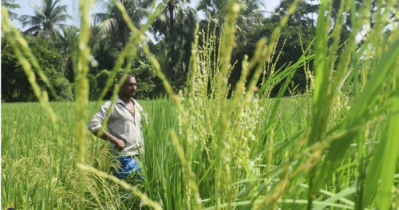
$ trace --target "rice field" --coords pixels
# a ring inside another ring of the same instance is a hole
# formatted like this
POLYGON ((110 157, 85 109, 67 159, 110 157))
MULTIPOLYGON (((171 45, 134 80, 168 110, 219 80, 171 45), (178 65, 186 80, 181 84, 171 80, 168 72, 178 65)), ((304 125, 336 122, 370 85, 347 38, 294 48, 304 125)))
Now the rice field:
MULTIPOLYGON (((142 156, 144 182, 138 184, 137 188, 164 209, 187 209, 189 204, 195 205, 194 199, 188 203, 187 196, 192 193, 188 182, 192 180, 200 197, 200 203, 202 209, 217 209, 218 198, 225 198, 225 202, 219 201, 220 208, 235 209, 266 209, 278 207, 284 209, 305 209, 307 202, 306 196, 308 188, 306 173, 313 164, 310 159, 317 159, 315 152, 305 147, 305 139, 309 134, 309 125, 311 118, 311 98, 302 96, 289 98, 261 100, 251 99, 251 105, 241 110, 246 117, 235 121, 233 115, 231 124, 227 130, 226 140, 221 147, 214 134, 221 131, 207 123, 219 124, 213 115, 200 114, 211 110, 214 101, 208 100, 196 116, 190 116, 191 121, 186 126, 190 127, 191 142, 186 139, 172 139, 187 136, 175 106, 171 101, 164 99, 140 102, 148 114, 150 123, 144 128, 145 142, 145 152, 142 156), (272 119, 266 117, 278 102, 279 106, 272 119), (223 176, 214 169, 219 157, 223 163, 219 166, 223 176), (271 121, 273 125, 269 130, 264 129, 271 121), (215 192, 216 183, 223 189, 215 192), (297 166, 299 161, 305 161, 301 166, 297 166)), ((49 103, 55 113, 59 129, 57 133, 44 115, 40 103, 26 103, 2 104, 2 127, 1 131, 2 143, 2 210, 12 206, 17 209, 73 209, 80 208, 80 190, 78 182, 79 171, 76 166, 77 148, 74 124, 75 116, 71 114, 75 103, 49 103)), ((353 143, 349 147, 344 159, 317 195, 313 209, 355 209, 357 180, 359 180, 357 145, 353 143)), ((137 209, 143 204, 134 193, 109 179, 104 175, 85 171, 85 188, 83 202, 84 209, 137 209)), ((108 149, 108 143, 87 133, 85 137, 85 161, 88 166, 111 175, 112 156, 108 149)), ((368 122, 366 132, 357 138, 368 138, 366 149, 373 151, 378 143, 371 138, 383 138, 386 122, 368 122)), ((87 106, 88 116, 94 115, 98 108, 98 103, 92 102, 87 106)), ((391 197, 391 204, 396 206, 397 198, 391 197)))
MULTIPOLYGON (((269 58, 273 52, 279 31, 278 26, 271 38, 259 40, 253 58, 244 60, 241 78, 235 86, 231 98, 226 97, 229 89, 227 81, 231 67, 230 61, 235 29, 234 24, 239 6, 233 1, 229 1, 224 32, 216 48, 216 38, 209 34, 202 42, 201 51, 193 50, 187 87, 183 97, 173 92, 159 65, 139 36, 133 37, 119 59, 132 58, 137 54, 130 51, 140 44, 151 61, 168 94, 165 99, 140 102, 150 117, 144 129, 145 153, 140 156, 143 167, 144 182, 124 182, 111 176, 112 157, 105 142, 88 133, 86 124, 102 103, 88 101, 88 84, 86 76, 89 68, 90 49, 87 48, 89 23, 88 11, 93 1, 81 1, 80 8, 82 13, 79 57, 77 62, 76 101, 68 103, 49 103, 47 94, 40 91, 32 73, 41 69, 26 59, 31 57, 21 36, 7 21, 6 13, 2 12, 2 31, 13 46, 38 98, 39 103, 1 104, 1 157, 2 161, 1 186, 1 209, 12 207, 16 209, 250 209, 399 209, 399 144, 397 132, 399 125, 399 33, 394 22, 390 34, 381 33, 389 11, 382 11, 362 45, 357 47, 356 36, 369 16, 366 9, 359 11, 359 20, 352 19, 353 31, 342 50, 338 43, 341 26, 331 29, 327 1, 320 1, 320 15, 318 19, 313 49, 306 49, 301 59, 278 73, 266 68, 269 58), (304 95, 282 97, 299 65, 305 65, 308 87, 304 95), (279 95, 269 99, 271 90, 279 81, 282 85, 279 95), (257 93, 252 92, 262 75, 266 77, 257 93), (311 60, 315 61, 313 67, 306 64, 311 60), (336 54, 339 48, 342 52, 338 58, 336 54)), ((354 9, 354 1, 348 1, 340 10, 348 12, 354 9)), ((121 66, 117 63, 109 81, 110 85, 121 66)), ((155 10, 148 18, 149 24, 159 11, 155 10)), ((130 24, 132 32, 143 33, 130 24)), ((196 39, 193 49, 198 49, 196 39)), ((284 27, 284 17, 280 27, 284 27)), ((116 90, 112 100, 116 100, 116 90)))
MULTIPOLYGON (((39 103, 3 103, 1 108, 2 118, 1 136, 2 140, 2 209, 13 207, 17 209, 75 209, 79 207, 79 187, 77 182, 79 174, 76 165, 77 149, 77 142, 74 133, 75 116, 72 114, 75 104, 66 102, 54 102, 49 104, 54 111, 58 124, 59 130, 55 133, 54 128, 46 118, 39 103)), ((181 162, 176 152, 169 134, 171 129, 178 132, 179 123, 177 111, 170 101, 163 99, 150 101, 139 101, 149 115, 149 123, 144 129, 146 146, 142 161, 146 180, 139 188, 153 198, 157 198, 164 202, 169 201, 177 202, 177 196, 184 197, 184 190, 181 182, 184 178, 182 173, 181 162)), ((129 209, 139 206, 140 202, 130 191, 125 190, 117 184, 95 174, 87 173, 85 179, 86 186, 84 202, 85 208, 96 209, 129 209)), ((274 161, 279 163, 284 155, 284 151, 289 152, 294 149, 289 141, 289 135, 303 131, 309 99, 299 98, 295 99, 283 99, 282 108, 277 114, 282 133, 275 133, 281 140, 274 143, 277 150, 281 150, 274 161)), ((85 137, 86 155, 86 163, 97 170, 109 172, 112 164, 112 156, 109 152, 108 143, 88 133, 85 137)), ((218 154, 208 150, 209 154, 200 154, 193 163, 198 173, 204 175, 201 192, 207 194, 213 187, 214 172, 207 172, 209 165, 201 165, 197 162, 206 160, 207 164, 211 164, 209 158, 218 154)), ((88 116, 92 116, 98 111, 98 105, 95 101, 88 104, 88 116)), ((165 203, 164 209, 184 208, 182 204, 165 203)), ((256 164, 252 166, 253 173, 259 174, 261 167, 257 169, 256 164)), ((264 107, 269 107, 275 101, 271 100, 263 103, 264 107)), ((252 144, 257 144, 255 139, 251 139, 252 144)), ((236 165, 243 168, 242 163, 236 165)), ((203 200, 208 204, 212 201, 203 200)), ((201 153, 204 151, 195 151, 201 153)))

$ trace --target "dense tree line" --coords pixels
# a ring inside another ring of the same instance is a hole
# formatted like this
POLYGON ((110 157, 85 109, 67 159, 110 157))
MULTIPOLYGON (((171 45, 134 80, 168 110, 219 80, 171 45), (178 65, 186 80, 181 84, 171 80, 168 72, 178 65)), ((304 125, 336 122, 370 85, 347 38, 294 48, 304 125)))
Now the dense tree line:
MULTIPOLYGON (((25 36, 25 37, 29 45, 32 52, 36 57, 37 61, 41 67, 43 72, 47 77, 58 96, 59 97, 49 94, 49 100, 73 100, 72 88, 69 82, 65 77, 61 70, 64 69, 64 58, 52 42, 47 40, 33 37, 30 35, 25 36)), ((30 84, 9 43, 2 38, 1 47, 1 52, 2 56, 1 65, 1 79, 2 101, 9 102, 17 102, 22 101, 26 102, 31 101, 36 101, 36 98, 30 84)), ((40 88, 45 90, 49 88, 46 83, 36 74, 37 81, 40 88)))
MULTIPOLYGON (((194 38, 195 24, 199 24, 198 36, 208 33, 207 29, 215 30, 217 36, 221 35, 226 9, 226 0, 200 0, 196 9, 189 6, 190 1, 168 0, 161 14, 152 25, 150 31, 156 41, 148 43, 152 52, 159 61, 165 74, 176 91, 184 88, 188 72, 192 43, 194 38), (205 14, 203 19, 199 19, 199 12, 205 14)), ((73 100, 74 67, 79 29, 64 23, 72 18, 60 0, 43 0, 41 5, 35 6, 35 14, 31 16, 27 15, 19 16, 12 10, 20 6, 13 0, 2 1, 2 5, 6 6, 13 18, 20 20, 23 26, 27 28, 23 33, 53 86, 58 91, 59 97, 50 99, 57 100, 73 100)), ((91 68, 88 77, 90 84, 90 98, 94 100, 99 96, 114 65, 116 60, 132 34, 113 1, 103 0, 96 2, 101 9, 98 13, 93 14, 93 24, 90 42, 93 56, 98 64, 91 68)), ((233 88, 240 75, 241 71, 241 62, 245 55, 252 56, 257 41, 263 37, 269 37, 294 0, 282 0, 273 13, 265 17, 264 6, 259 0, 238 0, 242 5, 242 9, 236 23, 237 32, 236 39, 236 45, 233 51, 232 60, 236 63, 229 81, 233 88)), ((317 4, 311 0, 298 1, 297 9, 289 19, 286 27, 282 29, 276 49, 276 55, 271 62, 276 70, 296 62, 306 48, 310 45, 315 33, 315 21, 317 14, 317 4)), ((14 55, 7 42, 2 38, 2 101, 33 101, 35 98, 14 55), (21 83, 27 86, 22 88, 21 83)), ((132 64, 132 73, 136 75, 139 85, 138 98, 150 98, 163 94, 163 86, 155 74, 145 55, 139 50, 139 54, 132 64)), ((117 0, 125 6, 126 10, 136 27, 140 28, 143 21, 149 13, 151 0, 117 0)), ((298 90, 304 89, 306 85, 306 79, 303 69, 298 69, 293 81, 298 90)), ((344 40, 350 30, 350 12, 344 18, 345 25, 342 35, 344 40)), ((334 0, 332 4, 333 12, 330 18, 334 19, 342 1, 334 0)), ((362 1, 358 0, 357 7, 361 7, 362 1)), ((127 66, 126 60, 120 71, 127 66)), ((375 8, 370 8, 370 12, 375 12, 375 8)), ((45 85, 41 84, 45 90, 45 85)))

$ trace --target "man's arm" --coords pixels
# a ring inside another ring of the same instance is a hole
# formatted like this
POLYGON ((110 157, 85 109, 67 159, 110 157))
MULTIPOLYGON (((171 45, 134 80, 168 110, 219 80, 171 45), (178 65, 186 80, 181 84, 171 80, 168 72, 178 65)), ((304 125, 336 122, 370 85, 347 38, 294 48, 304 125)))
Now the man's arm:
POLYGON ((119 150, 123 150, 125 146, 125 145, 124 141, 117 138, 106 131, 104 129, 101 135, 99 135, 99 130, 92 132, 93 134, 102 139, 108 141, 112 143, 114 143, 115 147, 119 150))
POLYGON ((102 124, 106 114, 107 114, 110 104, 111 103, 105 103, 91 120, 89 123, 88 128, 89 131, 100 138, 115 144, 116 149, 122 150, 124 149, 125 145, 124 141, 117 138, 109 133, 103 129, 102 128, 102 124), (98 134, 100 134, 99 130, 102 130, 101 135, 98 134))

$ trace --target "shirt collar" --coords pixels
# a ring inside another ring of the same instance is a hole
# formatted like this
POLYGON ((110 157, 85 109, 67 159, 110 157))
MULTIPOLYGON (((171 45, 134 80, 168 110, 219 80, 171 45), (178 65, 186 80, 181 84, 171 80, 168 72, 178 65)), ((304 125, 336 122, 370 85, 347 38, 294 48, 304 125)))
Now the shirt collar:
MULTIPOLYGON (((116 103, 117 104, 124 104, 127 105, 119 98, 117 98, 116 103)), ((136 101, 132 98, 131 99, 136 106, 136 101)))

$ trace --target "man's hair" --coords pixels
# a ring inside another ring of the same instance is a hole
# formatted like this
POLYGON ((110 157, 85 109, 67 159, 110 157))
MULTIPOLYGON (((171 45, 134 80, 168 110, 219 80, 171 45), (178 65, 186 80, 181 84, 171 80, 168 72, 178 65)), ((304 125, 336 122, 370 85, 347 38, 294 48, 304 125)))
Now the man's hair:
MULTIPOLYGON (((124 74, 125 73, 118 73, 114 81, 114 83, 118 83, 120 79, 121 79, 124 74)), ((126 78, 131 77, 135 78, 134 77, 133 74, 129 73, 128 72, 126 78)))

